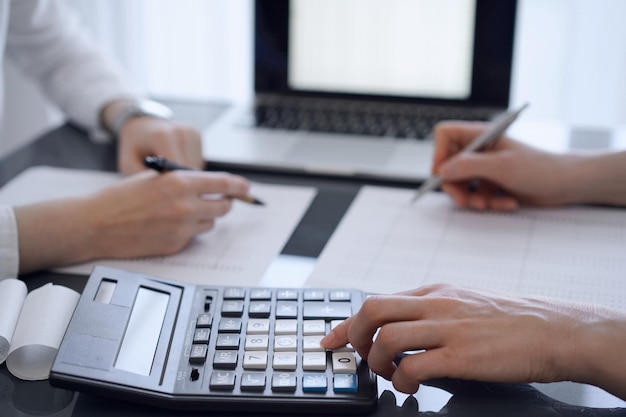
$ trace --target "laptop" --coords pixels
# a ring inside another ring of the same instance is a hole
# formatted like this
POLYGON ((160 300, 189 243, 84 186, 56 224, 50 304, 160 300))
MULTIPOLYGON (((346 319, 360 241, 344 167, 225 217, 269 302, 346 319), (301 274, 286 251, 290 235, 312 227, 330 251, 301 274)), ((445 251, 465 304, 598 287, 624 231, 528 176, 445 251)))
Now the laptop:
POLYGON ((433 149, 432 130, 434 124, 443 119, 488 120, 508 107, 510 90, 516 5, 514 0, 255 0, 254 55, 254 101, 248 105, 232 107, 203 131, 204 157, 213 167, 308 173, 414 183, 429 176, 433 149))

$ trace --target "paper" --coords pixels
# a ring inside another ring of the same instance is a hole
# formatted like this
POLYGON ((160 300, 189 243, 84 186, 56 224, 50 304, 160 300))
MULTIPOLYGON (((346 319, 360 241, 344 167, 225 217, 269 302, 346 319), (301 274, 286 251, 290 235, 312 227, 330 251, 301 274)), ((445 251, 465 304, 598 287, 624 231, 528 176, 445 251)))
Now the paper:
MULTIPOLYGON (((177 279, 195 284, 232 285, 250 286, 258 284, 272 261, 281 251, 315 195, 315 189, 310 187, 286 186, 251 183, 251 194, 265 202, 266 206, 257 206, 235 201, 232 210, 225 216, 217 219, 214 229, 197 236, 181 253, 170 256, 120 260, 101 260, 59 269, 64 272, 88 275, 96 264, 108 266, 168 279, 177 279)), ((13 205, 30 203, 46 199, 89 194, 121 179, 120 175, 111 173, 46 167, 36 167, 25 171, 0 190, 0 202, 13 205)))
MULTIPOLYGON (((8 370, 18 378, 26 380, 40 380, 47 379, 55 356, 63 336, 79 299, 79 294, 75 291, 62 286, 47 284, 33 291, 26 295, 26 287, 23 282, 13 279, 0 281, 0 343, 7 342, 7 350, 0 363, 5 359, 8 370)), ((3 344, 1 349, 5 351, 3 344)))
POLYGON ((5 279, 0 282, 0 364, 2 364, 7 358, 13 336, 27 292, 27 287, 23 281, 15 279, 5 279))
POLYGON ((306 285, 354 287, 377 293, 393 293, 431 283, 450 283, 456 285, 531 294, 591 303, 626 310, 626 282, 624 275, 626 263, 626 210, 621 209, 586 207, 539 209, 522 209, 513 213, 479 212, 455 208, 448 196, 432 192, 414 204, 409 204, 415 190, 374 187, 363 187, 324 249, 306 285))

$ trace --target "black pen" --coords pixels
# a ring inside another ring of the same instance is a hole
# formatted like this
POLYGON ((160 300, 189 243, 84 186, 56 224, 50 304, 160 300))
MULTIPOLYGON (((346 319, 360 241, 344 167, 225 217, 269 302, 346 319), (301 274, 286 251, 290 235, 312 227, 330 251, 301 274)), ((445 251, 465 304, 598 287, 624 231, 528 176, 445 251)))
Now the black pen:
MULTIPOLYGON (((144 164, 146 167, 162 173, 171 171, 180 170, 194 170, 194 169, 172 162, 163 157, 155 156, 148 156, 144 158, 144 164)), ((265 205, 265 203, 258 199, 252 196, 247 195, 245 196, 233 196, 232 198, 251 204, 256 205, 265 205)))

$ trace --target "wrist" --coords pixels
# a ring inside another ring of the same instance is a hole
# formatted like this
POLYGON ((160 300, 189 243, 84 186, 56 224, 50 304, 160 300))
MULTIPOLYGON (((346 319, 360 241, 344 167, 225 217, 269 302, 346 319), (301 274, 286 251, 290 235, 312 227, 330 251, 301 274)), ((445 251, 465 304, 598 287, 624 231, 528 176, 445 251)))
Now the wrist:
POLYGON ((152 117, 167 120, 173 116, 173 112, 167 107, 157 102, 151 100, 134 98, 129 98, 125 99, 120 99, 109 103, 105 105, 101 113, 101 122, 103 127, 115 137, 118 138, 125 124, 131 120, 138 117, 152 117))
POLYGON ((626 398, 626 363, 623 359, 623 352, 626 345, 626 335, 623 330, 626 326, 626 316, 623 312, 597 307, 592 307, 586 320, 581 320, 581 324, 576 330, 576 337, 572 339, 572 350, 576 353, 570 357, 571 380, 577 382, 591 384, 602 388, 609 392, 622 398, 626 398))
POLYGON ((568 161, 568 176, 565 182, 570 190, 567 203, 574 204, 593 204, 626 205, 626 172, 624 165, 626 152, 608 152, 601 152, 569 154, 565 157, 568 161))

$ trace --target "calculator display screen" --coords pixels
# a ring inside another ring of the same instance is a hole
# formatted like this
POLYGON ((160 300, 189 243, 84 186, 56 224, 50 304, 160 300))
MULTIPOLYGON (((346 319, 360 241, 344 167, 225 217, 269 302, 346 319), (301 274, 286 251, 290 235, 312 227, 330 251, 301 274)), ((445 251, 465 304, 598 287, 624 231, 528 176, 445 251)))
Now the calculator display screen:
POLYGON ((170 298, 169 294, 144 287, 139 287, 121 346, 115 364, 115 368, 140 375, 149 376, 153 365, 154 358, 170 298))

